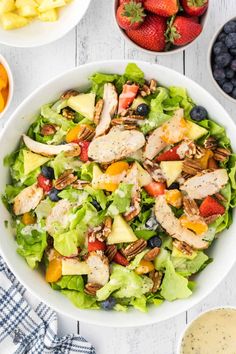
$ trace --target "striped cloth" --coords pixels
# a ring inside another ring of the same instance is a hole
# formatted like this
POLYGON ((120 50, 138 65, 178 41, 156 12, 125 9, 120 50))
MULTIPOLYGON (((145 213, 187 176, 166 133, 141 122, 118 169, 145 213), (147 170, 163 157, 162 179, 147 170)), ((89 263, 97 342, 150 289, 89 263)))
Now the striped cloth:
POLYGON ((37 302, 32 307, 27 300, 27 291, 18 281, 0 256, 0 353, 14 354, 62 354, 71 354, 75 353, 88 354, 95 354, 95 348, 82 337, 77 335, 67 335, 60 338, 57 334, 57 318, 56 313, 49 308, 45 304, 37 302))

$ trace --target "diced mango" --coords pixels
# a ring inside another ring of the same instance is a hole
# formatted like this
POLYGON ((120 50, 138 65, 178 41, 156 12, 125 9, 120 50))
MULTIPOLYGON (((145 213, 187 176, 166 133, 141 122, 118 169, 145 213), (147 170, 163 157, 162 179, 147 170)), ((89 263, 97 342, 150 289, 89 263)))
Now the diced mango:
POLYGON ((180 220, 182 226, 193 231, 194 232, 198 235, 200 235, 206 233, 208 229, 208 225, 205 222, 205 221, 199 218, 200 219, 191 219, 186 215, 182 215, 179 220, 180 220))
POLYGON ((1 16, 1 20, 3 28, 6 30, 11 30, 19 28, 26 26, 29 22, 27 19, 14 13, 6 13, 1 16))
POLYGON ((105 175, 110 176, 116 176, 118 177, 117 179, 118 183, 111 183, 113 182, 108 183, 104 183, 104 189, 108 190, 106 191, 111 191, 111 192, 116 190, 119 184, 119 180, 119 176, 121 176, 123 172, 127 171, 129 167, 129 165, 127 162, 123 161, 119 161, 111 164, 107 169, 105 173, 105 175))
POLYGON ((57 258, 50 260, 48 267, 46 271, 46 277, 45 277, 47 282, 49 282, 49 283, 58 281, 61 278, 62 274, 62 260, 58 258, 57 258))
POLYGON ((36 217, 31 214, 32 213, 26 212, 28 213, 23 214, 22 219, 22 221, 24 225, 28 225, 35 224, 36 220, 36 217))
POLYGON ((1 63, 0 65, 0 77, 1 81, 5 84, 4 85, 3 87, 5 88, 8 84, 8 76, 7 72, 5 68, 1 63))
POLYGON ((1 91, 0 93, 0 112, 2 112, 4 110, 5 106, 4 98, 3 97, 1 91))
POLYGON ((184 118, 174 117, 169 121, 163 124, 162 128, 163 134, 161 137, 163 141, 164 141, 168 144, 174 144, 180 142, 184 137, 186 133, 187 129, 187 124, 184 118))
POLYGON ((167 190, 165 194, 166 202, 174 207, 179 208, 182 206, 182 194, 178 189, 174 189, 172 190, 167 190))
POLYGON ((152 271, 153 269, 154 271, 154 264, 152 262, 144 260, 145 259, 142 259, 139 264, 137 268, 136 267, 135 272, 139 275, 146 274, 152 271))
POLYGON ((208 163, 209 159, 213 157, 214 154, 213 153, 211 150, 206 150, 203 156, 199 159, 197 160, 199 161, 202 168, 203 169, 207 169, 208 167, 208 163))
POLYGON ((3 96, 5 107, 6 105, 8 100, 9 92, 9 86, 6 87, 1 90, 2 98, 3 96))

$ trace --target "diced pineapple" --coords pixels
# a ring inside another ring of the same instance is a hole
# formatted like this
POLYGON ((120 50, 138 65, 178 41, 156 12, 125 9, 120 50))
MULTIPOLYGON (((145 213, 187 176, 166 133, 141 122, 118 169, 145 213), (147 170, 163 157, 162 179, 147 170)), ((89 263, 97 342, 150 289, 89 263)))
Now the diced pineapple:
POLYGON ((41 21, 49 22, 53 22, 58 20, 58 13, 57 9, 53 9, 49 10, 39 14, 38 17, 41 21))
POLYGON ((44 12, 55 8, 62 7, 66 5, 66 2, 63 0, 43 0, 39 7, 38 6, 38 10, 41 12, 44 12))
POLYGON ((14 13, 6 13, 1 16, 1 21, 2 25, 5 30, 10 30, 15 29, 26 26, 29 22, 28 19, 25 18, 14 13))
POLYGON ((17 14, 23 17, 33 17, 38 16, 38 13, 36 8, 29 5, 27 5, 23 7, 18 9, 17 13, 19 13, 17 14))
POLYGON ((37 2, 34 0, 16 0, 15 3, 16 7, 18 8, 22 8, 26 6, 31 6, 37 8, 38 6, 37 2))
POLYGON ((2 14, 16 10, 15 9, 15 1, 13 0, 0 0, 0 14, 2 14))

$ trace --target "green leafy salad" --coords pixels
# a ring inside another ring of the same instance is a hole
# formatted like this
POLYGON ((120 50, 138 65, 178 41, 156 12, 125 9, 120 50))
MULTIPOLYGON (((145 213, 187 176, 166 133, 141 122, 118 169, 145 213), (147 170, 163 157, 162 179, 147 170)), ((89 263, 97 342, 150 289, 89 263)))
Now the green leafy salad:
POLYGON ((163 87, 154 79, 147 81, 137 64, 129 63, 123 75, 96 73, 90 77, 91 87, 83 93, 73 89, 64 92, 58 100, 43 106, 26 134, 22 136, 18 149, 5 158, 5 164, 10 169, 11 179, 2 198, 11 215, 19 253, 33 270, 40 267, 45 275, 45 280, 55 291, 59 291, 81 309, 97 309, 126 311, 131 307, 146 312, 149 304, 159 306, 164 300, 171 301, 188 298, 196 286, 193 275, 203 270, 212 260, 206 253, 219 232, 232 225, 232 209, 236 204, 236 155, 232 151, 225 129, 209 118, 205 108, 194 103, 183 87, 163 87))

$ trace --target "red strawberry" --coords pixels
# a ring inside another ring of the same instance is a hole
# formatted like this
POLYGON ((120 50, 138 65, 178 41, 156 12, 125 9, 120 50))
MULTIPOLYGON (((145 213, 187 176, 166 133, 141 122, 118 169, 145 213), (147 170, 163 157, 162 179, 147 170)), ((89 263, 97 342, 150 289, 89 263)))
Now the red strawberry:
POLYGON ((118 251, 113 258, 113 260, 114 262, 123 266, 128 266, 129 264, 128 260, 120 253, 118 251))
POLYGON ((44 191, 45 192, 49 192, 52 188, 52 181, 41 174, 39 174, 37 178, 38 184, 38 186, 42 188, 44 191))
POLYGON ((142 0, 120 0, 119 3, 119 5, 126 3, 128 3, 132 1, 136 2, 137 3, 142 3, 142 0))
POLYGON ((80 148, 81 146, 80 160, 84 162, 87 162, 89 158, 88 157, 88 150, 90 143, 91 142, 85 141, 80 141, 79 144, 80 148))
POLYGON ((144 188, 149 195, 153 197, 156 197, 165 193, 166 185, 167 184, 160 182, 156 182, 154 181, 149 184, 145 186, 144 187, 144 188))
POLYGON ((181 160, 181 158, 178 154, 177 151, 179 147, 179 145, 176 145, 176 146, 162 153, 158 156, 157 155, 156 161, 176 161, 181 160))
POLYGON ((105 243, 100 241, 96 239, 96 240, 92 242, 88 241, 88 251, 90 252, 100 250, 104 251, 106 249, 106 245, 105 243))
POLYGON ((192 16, 185 14, 185 18, 186 17, 193 22, 198 23, 199 23, 199 17, 195 16, 192 16))
POLYGON ((119 99, 118 113, 120 114, 121 112, 125 110, 131 105, 135 98, 138 92, 139 88, 139 86, 135 84, 129 85, 130 84, 126 84, 124 85, 123 86, 122 93, 120 94, 119 99))
POLYGON ((218 215, 216 214, 223 215, 225 212, 225 207, 217 201, 217 200, 210 196, 209 196, 205 198, 200 206, 199 211, 200 209, 200 215, 204 217, 207 217, 213 215, 218 215))
POLYGON ((147 17, 143 23, 138 29, 134 30, 130 29, 126 31, 127 36, 134 42, 140 46, 146 49, 154 51, 163 51, 165 48, 165 33, 167 25, 166 19, 157 15, 151 14, 147 16, 147 17))
POLYGON ((173 15, 177 13, 179 9, 177 0, 144 0, 144 8, 148 10, 149 11, 161 16, 168 17, 173 15))
POLYGON ((117 10, 117 14, 116 15, 117 21, 120 27, 126 30, 129 29, 135 29, 139 27, 143 23, 145 15, 144 10, 141 3, 138 3, 134 1, 129 1, 131 2, 121 4, 118 8, 117 10))
POLYGON ((178 46, 182 46, 187 44, 191 42, 196 38, 198 37, 202 30, 202 28, 201 24, 193 22, 192 20, 186 17, 181 16, 177 16, 172 25, 171 29, 170 40, 174 45, 178 46))
POLYGON ((183 8, 186 13, 192 16, 201 16, 206 10, 208 6, 208 0, 181 0, 181 3, 183 8))

